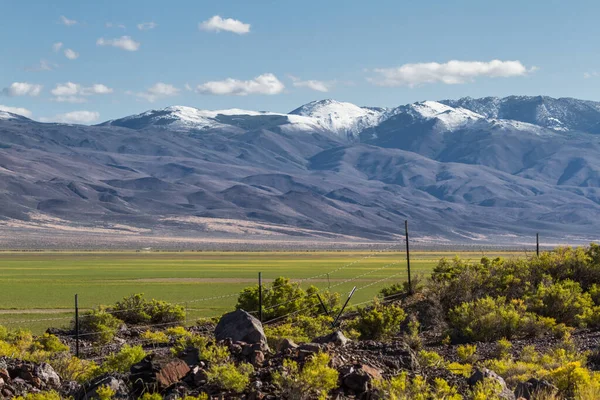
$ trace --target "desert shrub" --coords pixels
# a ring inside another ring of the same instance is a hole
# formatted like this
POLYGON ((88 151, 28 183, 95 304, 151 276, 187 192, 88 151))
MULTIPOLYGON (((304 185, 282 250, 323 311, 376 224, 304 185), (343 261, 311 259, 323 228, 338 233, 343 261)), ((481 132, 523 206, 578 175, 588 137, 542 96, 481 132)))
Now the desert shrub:
MULTIPOLYGON (((592 284, 588 290, 588 292, 590 295, 595 305, 600 305, 600 284, 592 284)), ((0 332, 0 336, 1 338, 1 334, 0 332)))
POLYGON ((227 347, 213 343, 206 337, 199 334, 191 334, 189 335, 179 337, 171 349, 171 353, 176 356, 180 354, 184 349, 192 347, 198 349, 200 360, 209 361, 210 363, 223 364, 229 361, 231 357, 230 353, 227 347))
POLYGON ((578 389, 587 387, 591 384, 592 378, 591 372, 583 366, 580 361, 573 361, 560 366, 548 372, 547 376, 550 381, 559 388, 559 393, 566 398, 572 398, 580 390, 578 389))
POLYGON ((541 319, 533 313, 528 312, 524 302, 520 300, 507 301, 504 297, 493 298, 488 296, 475 301, 461 304, 450 311, 448 317, 453 339, 457 341, 493 341, 505 338, 509 339, 530 336, 537 336, 550 332, 555 328, 556 324, 552 319, 541 319))
POLYGON ((473 344, 467 344, 465 345, 461 345, 456 348, 457 355, 459 359, 462 363, 473 363, 477 360, 476 355, 477 347, 473 344))
POLYGON ((212 344, 198 349, 200 350, 199 355, 200 359, 207 361, 212 364, 225 364, 230 360, 231 356, 229 351, 227 347, 220 345, 212 344))
POLYGON ((110 400, 114 397, 116 393, 113 389, 106 385, 98 388, 97 387, 96 393, 98 397, 99 400, 110 400))
POLYGON ((350 326, 358 331, 361 339, 380 339, 389 337, 399 331, 401 324, 406 317, 404 310, 399 306, 394 304, 390 305, 383 305, 377 299, 371 307, 358 308, 359 316, 349 324, 350 326))
POLYGON ((405 342, 414 350, 418 350, 422 348, 423 344, 421 339, 419 335, 420 323, 414 315, 410 315, 408 324, 407 325, 407 332, 403 336, 405 342))
POLYGON ((329 391, 337 387, 338 373, 335 369, 329 367, 330 357, 327 353, 319 353, 312 356, 305 364, 301 370, 296 362, 288 359, 284 360, 282 370, 273 373, 273 381, 281 390, 283 398, 291 400, 326 399, 329 391))
POLYGON ((131 366, 139 362, 145 358, 147 354, 141 346, 130 346, 125 344, 118 353, 113 353, 106 357, 100 368, 101 372, 119 372, 123 373, 128 372, 131 366))
POLYGON ((84 313, 80 319, 79 324, 80 333, 85 335, 85 337, 95 342, 102 344, 110 342, 114 337, 116 331, 123 322, 111 314, 101 307, 101 308, 84 313))
POLYGON ((438 367, 442 366, 445 362, 443 357, 439 354, 434 351, 421 350, 417 353, 417 357, 420 366, 431 367, 438 367))
POLYGON ((193 334, 192 333, 182 326, 178 326, 174 327, 170 327, 165 330, 165 333, 169 336, 175 337, 176 338, 185 337, 189 337, 193 334))
MULTIPOLYGON (((379 291, 379 295, 385 300, 387 298, 396 296, 405 293, 406 295, 409 291, 408 280, 400 283, 395 283, 389 286, 384 287, 379 291)), ((421 292, 425 286, 425 282, 424 278, 422 274, 418 274, 413 277, 411 281, 413 293, 421 292)))
POLYGON ((121 300, 114 305, 108 310, 118 318, 128 324, 134 325, 145 324, 159 324, 178 323, 185 320, 185 312, 183 307, 154 299, 150 300, 145 299, 143 294, 134 294, 121 300))
POLYGON ((179 354, 185 349, 189 347, 194 347, 200 350, 205 348, 209 341, 206 337, 199 334, 189 334, 191 335, 181 336, 177 338, 174 344, 171 348, 171 353, 175 356, 179 354))
POLYGON ((246 363, 242 363, 238 366, 232 363, 227 363, 219 365, 212 365, 207 372, 209 382, 218 386, 223 389, 239 393, 243 392, 250 382, 250 376, 254 371, 252 365, 246 363))
POLYGON ((430 386, 423 376, 418 375, 410 379, 406 370, 400 374, 388 380, 374 380, 374 386, 380 398, 398 400, 460 400, 464 398, 458 392, 456 388, 452 387, 444 380, 440 378, 436 378, 430 386))
POLYGON ((55 391, 45 391, 47 392, 29 393, 25 394, 27 395, 21 396, 16 396, 12 399, 14 400, 61 400, 61 398, 60 394, 55 391))
MULTIPOLYGON (((310 286, 306 291, 302 289, 298 283, 292 283, 288 278, 280 277, 273 281, 271 285, 263 285, 263 318, 267 320, 284 316, 293 313, 315 316, 322 312, 322 308, 316 295, 317 291, 330 311, 339 308, 339 293, 320 292, 315 286, 310 286)), ((256 285, 243 289, 238 298, 236 308, 248 311, 254 311, 258 310, 259 296, 259 287, 256 285)))
POLYGON ((551 284, 541 283, 534 294, 528 298, 529 309, 541 315, 552 318, 561 323, 571 326, 585 326, 591 319, 593 312, 593 301, 590 293, 583 293, 582 289, 579 283, 571 280, 566 280, 551 284))
POLYGON ((316 337, 324 335, 330 332, 333 318, 328 316, 319 316, 315 317, 303 316, 299 316, 292 321, 273 326, 267 325, 263 328, 268 341, 269 346, 276 349, 284 338, 290 339, 297 343, 310 341, 316 337))
POLYGON ((512 347, 512 343, 506 339, 502 338, 496 342, 496 344, 495 357, 499 359, 505 359, 510 357, 510 351, 512 347))
POLYGON ((52 358, 49 363, 61 378, 68 381, 76 381, 80 383, 83 383, 91 379, 99 374, 100 369, 96 363, 92 361, 80 359, 71 355, 64 354, 58 357, 52 358))
POLYGON ((152 331, 148 330, 144 332, 143 332, 141 336, 143 339, 151 343, 152 344, 164 344, 169 342, 169 337, 165 332, 161 331, 152 331))
POLYGON ((453 363, 448 363, 445 367, 449 372, 456 375, 460 375, 468 378, 472 375, 473 369, 472 365, 470 364, 463 364, 456 362, 451 362, 453 363))
MULTIPOLYGON (((519 382, 525 381, 533 377, 541 379, 547 379, 558 386, 560 386, 554 382, 560 374, 565 371, 559 370, 561 367, 575 363, 585 366, 586 360, 585 354, 581 354, 570 341, 567 340, 557 345, 550 350, 544 353, 537 352, 533 346, 526 346, 516 359, 509 358, 497 359, 490 359, 483 362, 484 366, 494 371, 504 378, 509 386, 514 386, 519 382), (555 370, 555 375, 550 373, 555 370)), ((563 385, 563 389, 567 388, 568 385, 563 385)))
POLYGON ((491 379, 485 379, 482 381, 477 383, 472 390, 471 396, 470 396, 472 400, 501 400, 505 397, 500 397, 500 393, 502 392, 502 387, 499 382, 491 379))
POLYGON ((158 393, 152 393, 146 392, 138 399, 143 400, 162 400, 163 398, 163 396, 158 393))
POLYGON ((41 336, 37 337, 32 346, 31 350, 42 350, 54 353, 69 351, 69 346, 61 342, 57 336, 51 334, 45 333, 41 336))
POLYGON ((8 329, 5 327, 1 325, 0 326, 0 340, 5 341, 8 336, 8 329))
POLYGON ((41 362, 46 362, 57 355, 68 351, 69 347, 62 343, 58 337, 47 333, 35 339, 33 335, 28 329, 18 329, 13 331, 7 331, 4 336, 4 340, 0 340, 0 357, 5 356, 5 357, 18 358, 28 361, 40 363, 41 362))
POLYGON ((188 396, 183 397, 183 400, 209 400, 209 398, 208 394, 204 393, 201 393, 197 396, 192 396, 186 395, 188 396))

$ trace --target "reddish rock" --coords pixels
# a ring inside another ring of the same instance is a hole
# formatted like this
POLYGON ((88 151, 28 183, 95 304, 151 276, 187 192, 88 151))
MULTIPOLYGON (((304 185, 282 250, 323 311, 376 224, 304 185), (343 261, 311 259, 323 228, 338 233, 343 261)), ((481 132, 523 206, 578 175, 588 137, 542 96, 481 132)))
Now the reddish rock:
POLYGON ((190 368, 185 361, 178 359, 176 359, 163 366, 156 374, 156 380, 160 387, 165 388, 177 382, 178 382, 190 372, 190 368))

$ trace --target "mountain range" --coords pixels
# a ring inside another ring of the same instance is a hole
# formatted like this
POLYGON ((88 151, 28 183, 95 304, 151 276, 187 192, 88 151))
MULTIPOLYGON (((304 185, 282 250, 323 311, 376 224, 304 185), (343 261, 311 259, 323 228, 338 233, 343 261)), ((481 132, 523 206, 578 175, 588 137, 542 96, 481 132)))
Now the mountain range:
POLYGON ((286 114, 232 109, 213 112, 179 105, 108 121, 94 126, 42 123, 0 110, 0 230, 16 230, 24 235, 41 230, 99 234, 154 235, 235 238, 255 237, 336 240, 397 240, 403 233, 405 219, 411 221, 417 240, 444 243, 518 242, 538 233, 560 241, 590 240, 596 237, 595 219, 600 213, 600 103, 568 98, 515 96, 418 102, 393 108, 363 107, 332 100, 313 101, 286 114))

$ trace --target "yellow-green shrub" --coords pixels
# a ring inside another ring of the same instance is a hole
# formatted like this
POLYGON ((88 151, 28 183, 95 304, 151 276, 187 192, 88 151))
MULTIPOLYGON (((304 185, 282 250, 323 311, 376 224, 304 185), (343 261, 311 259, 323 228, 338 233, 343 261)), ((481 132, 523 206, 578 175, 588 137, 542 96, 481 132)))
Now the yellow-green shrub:
POLYGON ((99 400, 111 400, 115 395, 116 394, 114 390, 109 387, 109 386, 105 385, 100 387, 96 389, 96 393, 98 396, 99 400))
POLYGON ((550 284, 546 283, 541 283, 538 287, 536 292, 528 298, 529 309, 532 311, 544 316, 553 318, 557 321, 565 324, 569 326, 584 326, 588 323, 592 316, 593 310, 593 301, 591 295, 583 292, 580 284, 571 280, 562 281, 550 284))
POLYGON ((80 319, 79 326, 80 331, 84 336, 86 338, 98 343, 102 344, 110 342, 114 337, 116 330, 122 325, 122 321, 111 314, 104 308, 102 307, 96 310, 92 310, 82 315, 80 319))
POLYGON ((75 381, 82 383, 87 381, 99 374, 100 369, 95 362, 87 360, 83 360, 69 354, 65 354, 58 357, 53 358, 48 361, 49 363, 62 379, 69 381, 75 381))
POLYGON ((300 316, 292 321, 274 326, 265 326, 264 331, 268 341, 269 346, 276 349, 283 339, 290 339, 297 343, 310 341, 316 337, 324 335, 330 332, 333 318, 326 316, 311 317, 307 316, 300 316))
POLYGON ((462 345, 457 347, 456 349, 457 355, 462 363, 474 363, 476 360, 476 353, 477 349, 476 345, 472 344, 468 344, 466 345, 462 345))
POLYGON ((458 392, 456 388, 452 387, 444 380, 440 378, 435 379, 433 385, 429 385, 423 376, 418 375, 410 379, 407 372, 403 371, 399 375, 388 380, 374 380, 374 387, 381 398, 393 400, 460 400, 464 398, 458 392))
POLYGON ((108 356, 102 364, 100 368, 102 372, 119 372, 123 373, 128 372, 131 366, 139 362, 146 357, 147 354, 141 346, 132 346, 125 344, 118 353, 113 353, 108 356))
POLYGON ((389 305, 385 305, 376 300, 372 306, 358 309, 359 317, 350 322, 349 326, 359 332, 361 339, 379 339, 386 338, 396 333, 400 330, 401 323, 405 320, 406 316, 405 312, 400 306, 393 304, 389 305))
POLYGON ((243 392, 250 382, 250 376, 254 371, 252 365, 246 363, 242 363, 238 366, 230 362, 219 365, 212 365, 207 372, 209 382, 218 386, 223 389, 233 391, 237 393, 243 392))
POLYGON ((521 300, 514 300, 508 301, 503 297, 493 298, 488 296, 472 302, 463 303, 450 311, 448 316, 452 337, 458 341, 494 341, 503 338, 509 339, 530 336, 538 336, 552 331, 556 324, 552 319, 542 319, 527 310, 525 303, 521 300))
POLYGON ((148 330, 141 334, 142 338, 153 344, 162 344, 167 343, 169 342, 169 338, 165 332, 161 331, 152 331, 148 330))
POLYGON ((284 398, 307 399, 316 399, 323 400, 327 398, 328 392, 337 386, 338 376, 338 372, 329 366, 330 360, 330 356, 326 353, 319 353, 314 355, 305 364, 301 370, 296 362, 288 359, 284 360, 282 370, 273 373, 273 381, 281 390, 284 398))
POLYGON ((61 398, 60 394, 55 391, 45 391, 47 392, 32 393, 28 393, 24 396, 17 396, 12 399, 14 400, 61 400, 61 398))

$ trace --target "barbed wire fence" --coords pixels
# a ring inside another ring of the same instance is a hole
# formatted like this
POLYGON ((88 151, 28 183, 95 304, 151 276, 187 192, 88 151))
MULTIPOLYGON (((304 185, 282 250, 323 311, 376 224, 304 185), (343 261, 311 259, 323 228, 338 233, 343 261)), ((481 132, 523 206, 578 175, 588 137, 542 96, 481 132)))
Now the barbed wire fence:
MULTIPOLYGON (((401 264, 405 262, 407 267, 406 271, 402 270, 385 277, 365 284, 361 286, 354 286, 336 319, 341 317, 353 294, 392 279, 404 276, 408 278, 408 293, 413 292, 410 265, 408 222, 405 223, 406 234, 405 239, 397 242, 383 249, 375 250, 364 256, 342 265, 332 270, 307 277, 272 285, 265 290, 273 291, 291 283, 297 285, 327 277, 327 288, 316 288, 310 293, 306 293, 266 307, 262 306, 264 290, 263 286, 262 273, 258 272, 259 302, 258 310, 251 310, 247 312, 258 317, 264 325, 271 325, 281 321, 287 321, 297 315, 316 307, 316 303, 311 303, 307 306, 289 312, 267 320, 263 320, 263 313, 294 302, 300 300, 309 298, 356 281, 370 275, 401 264), (390 251, 405 244, 406 254, 406 261, 395 261, 361 273, 332 285, 330 280, 330 276, 372 258, 390 251)), ((91 332, 80 332, 80 321, 94 317, 89 311, 102 309, 102 312, 118 317, 122 313, 138 311, 148 306, 142 305, 125 309, 113 310, 109 308, 104 308, 100 305, 86 309, 80 316, 79 297, 76 293, 73 315, 60 317, 29 319, 3 321, 2 325, 15 326, 19 327, 23 325, 44 322, 68 321, 73 324, 72 333, 60 336, 75 340, 76 344, 75 355, 80 356, 80 341, 109 332, 113 334, 117 333, 120 328, 102 330, 91 332)), ((185 305, 186 313, 191 310, 204 311, 200 308, 188 308, 189 304, 194 304, 226 299, 240 296, 240 291, 215 296, 211 296, 170 303, 181 306, 185 305)), ((138 331, 176 326, 180 324, 173 322, 131 325, 138 331)), ((143 338, 126 341, 130 345, 142 345, 155 344, 156 340, 151 338, 143 338)), ((353 309, 380 301, 376 298, 352 304, 353 309)), ((311 314, 315 316, 329 314, 331 310, 327 309, 319 296, 321 304, 321 311, 311 314)), ((112 343, 102 346, 97 346, 92 350, 96 353, 107 347, 113 348, 116 344, 112 343)), ((391 301, 406 293, 400 293, 385 297, 384 301, 391 301)), ((540 255, 540 247, 539 234, 536 234, 536 255, 540 255)), ((212 329, 194 329, 198 333, 210 333, 212 329)), ((224 313, 220 313, 203 318, 211 319, 219 317, 224 313)), ((99 356, 85 359, 93 360, 105 357, 99 356)))

